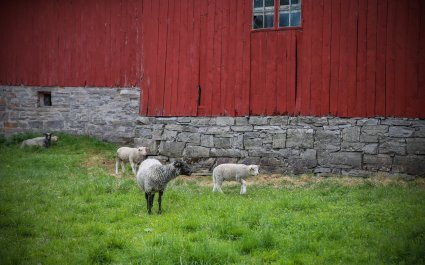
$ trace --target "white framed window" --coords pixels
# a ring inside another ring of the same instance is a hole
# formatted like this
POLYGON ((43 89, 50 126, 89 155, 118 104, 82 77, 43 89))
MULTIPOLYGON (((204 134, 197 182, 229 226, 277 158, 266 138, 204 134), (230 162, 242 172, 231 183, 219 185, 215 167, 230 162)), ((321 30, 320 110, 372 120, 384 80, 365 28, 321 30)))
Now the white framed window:
POLYGON ((279 0, 279 27, 297 27, 301 26, 301 0, 279 0))
POLYGON ((259 29, 274 29, 292 27, 301 27, 301 0, 253 0, 253 22, 252 27, 254 30, 259 29))

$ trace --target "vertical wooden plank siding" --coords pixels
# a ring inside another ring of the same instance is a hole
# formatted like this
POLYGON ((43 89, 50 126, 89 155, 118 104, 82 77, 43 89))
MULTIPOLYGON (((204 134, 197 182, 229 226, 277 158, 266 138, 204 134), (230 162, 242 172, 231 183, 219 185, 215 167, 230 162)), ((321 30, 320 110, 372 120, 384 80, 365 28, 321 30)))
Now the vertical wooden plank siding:
POLYGON ((62 1, 48 0, 44 1, 8 0, 0 2, 0 84, 5 85, 56 86, 141 87, 140 114, 155 116, 185 116, 300 115, 358 117, 388 116, 425 118, 425 64, 425 4, 420 0, 401 1, 397 0, 302 0, 302 27, 293 29, 252 30, 252 0, 186 0, 176 1, 170 0, 62 1))

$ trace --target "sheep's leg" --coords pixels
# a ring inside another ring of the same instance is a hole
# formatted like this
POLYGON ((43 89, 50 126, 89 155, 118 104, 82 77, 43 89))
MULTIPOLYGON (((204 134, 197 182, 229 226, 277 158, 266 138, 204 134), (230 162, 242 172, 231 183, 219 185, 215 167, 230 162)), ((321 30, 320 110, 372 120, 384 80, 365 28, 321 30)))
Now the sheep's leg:
POLYGON ((162 213, 161 202, 162 204, 162 199, 163 191, 159 191, 158 203, 159 211, 158 209, 158 214, 161 214, 162 213))
POLYGON ((135 166, 136 168, 136 165, 132 159, 128 160, 130 161, 131 167, 134 174, 137 174, 136 170, 135 166))
POLYGON ((125 173, 125 166, 124 161, 121 161, 122 174, 123 173, 125 173))
POLYGON ((148 213, 151 214, 152 212, 153 203, 154 199, 155 193, 150 193, 149 196, 149 204, 148 213))
POLYGON ((242 179, 240 179, 241 184, 241 188, 240 193, 241 195, 246 193, 247 192, 246 187, 246 181, 242 179))
POLYGON ((214 176, 213 177, 213 184, 214 184, 213 188, 213 192, 219 192, 223 193, 222 189, 221 191, 221 186, 223 181, 220 177, 214 176))
POLYGON ((145 197, 147 205, 147 210, 149 210, 149 194, 145 192, 145 197))
POLYGON ((118 175, 119 161, 118 156, 116 159, 116 165, 115 170, 116 168, 116 174, 118 175))

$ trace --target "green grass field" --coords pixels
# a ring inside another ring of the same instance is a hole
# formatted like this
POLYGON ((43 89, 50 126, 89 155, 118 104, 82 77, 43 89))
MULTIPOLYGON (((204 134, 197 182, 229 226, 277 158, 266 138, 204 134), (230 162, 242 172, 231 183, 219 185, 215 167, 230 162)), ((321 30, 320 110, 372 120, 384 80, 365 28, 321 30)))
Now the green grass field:
POLYGON ((252 179, 248 185, 248 194, 240 196, 238 185, 230 183, 223 187, 224 194, 212 194, 210 177, 181 177, 170 182, 163 198, 163 214, 158 216, 156 200, 153 215, 147 215, 144 195, 139 191, 129 166, 124 176, 114 176, 114 153, 116 146, 90 138, 61 135, 58 143, 49 148, 19 149, 19 142, 29 135, 20 135, 8 140, 2 139, 0 145, 0 264, 288 264, 425 264, 425 182, 422 178, 408 182, 399 179, 380 176, 369 178, 322 178, 311 176, 263 176, 252 179))

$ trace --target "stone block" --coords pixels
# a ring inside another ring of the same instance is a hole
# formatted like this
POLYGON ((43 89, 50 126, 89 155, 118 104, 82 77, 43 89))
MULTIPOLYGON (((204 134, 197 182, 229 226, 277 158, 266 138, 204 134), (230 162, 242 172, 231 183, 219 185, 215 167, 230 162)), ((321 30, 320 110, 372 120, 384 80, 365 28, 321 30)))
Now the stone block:
POLYGON ((189 146, 184 149, 183 154, 184 157, 193 158, 207 158, 209 157, 210 149, 205 147, 199 146, 189 146))
POLYGON ((237 149, 222 149, 212 148, 210 151, 211 156, 216 157, 233 157, 238 158, 245 157, 247 153, 246 151, 242 151, 237 149))
POLYGON ((364 145, 364 148, 363 146, 362 151, 366 154, 377 154, 378 150, 378 144, 372 143, 374 144, 368 144, 364 145))
POLYGON ((55 121, 46 121, 44 124, 44 129, 56 131, 60 130, 64 128, 64 121, 62 120, 57 120, 55 121))
POLYGON ((282 134, 277 134, 273 135, 272 140, 272 148, 277 149, 282 149, 286 147, 286 134, 282 134))
POLYGON ((250 138, 244 137, 243 143, 244 141, 244 147, 246 150, 255 149, 261 149, 263 146, 263 142, 261 138, 250 138))
POLYGON ((250 156, 239 160, 238 162, 239 164, 252 165, 259 165, 260 161, 260 157, 254 157, 250 156))
POLYGON ((390 126, 389 129, 389 136, 392 137, 396 137, 403 138, 412 137, 414 132, 414 128, 410 127, 396 126, 390 126))
POLYGON ((249 118, 249 124, 256 125, 267 125, 269 120, 269 117, 255 116, 253 116, 249 118))
POLYGON ((216 120, 216 125, 221 126, 231 126, 235 124, 235 118, 231 117, 217 117, 216 120))
POLYGON ((248 125, 249 123, 249 118, 247 117, 236 117, 235 120, 235 124, 238 125, 248 125))
POLYGON ((401 126, 408 126, 412 125, 412 121, 408 119, 402 119, 392 118, 388 118, 386 119, 382 119, 381 122, 382 125, 386 125, 401 126))
POLYGON ((180 142, 185 142, 197 144, 200 144, 201 140, 201 135, 198 133, 183 132, 179 133, 176 140, 180 142))
POLYGON ((365 118, 367 119, 361 119, 357 120, 356 124, 359 126, 370 125, 377 125, 381 122, 380 121, 379 119, 365 118))
POLYGON ((421 126, 417 125, 419 126, 414 126, 415 130, 414 135, 412 136, 417 137, 423 137, 424 139, 425 135, 425 126, 421 126))
POLYGON ((361 169, 362 163, 362 154, 359 152, 338 152, 334 153, 324 152, 318 152, 317 156, 318 158, 318 164, 323 167, 339 168, 344 169, 351 169, 349 168, 361 169))
POLYGON ((275 116, 270 118, 270 125, 285 126, 289 125, 288 124, 288 117, 284 116, 275 116))
POLYGON ((388 134, 388 130, 389 126, 387 125, 366 125, 362 127, 361 132, 363 134, 371 136, 385 136, 388 134))
POLYGON ((208 147, 214 147, 214 137, 211 135, 201 135, 201 146, 208 147))
POLYGON ((425 155, 425 138, 415 138, 411 139, 407 139, 407 152, 408 154, 425 155))
POLYGON ((349 127, 343 129, 342 134, 343 141, 348 142, 359 142, 360 138, 360 127, 349 127))
POLYGON ((249 132, 253 131, 253 126, 251 125, 238 125, 234 126, 231 126, 231 130, 235 132, 249 132))
POLYGON ((405 173, 413 175, 421 176, 425 176, 425 156, 407 155, 409 156, 400 156, 396 155, 394 159, 393 167, 393 171, 396 172, 405 173))
POLYGON ((257 131, 264 131, 268 133, 281 133, 286 131, 279 126, 254 126, 254 130, 257 131))
POLYGON ((290 147, 294 148, 303 149, 308 149, 313 148, 314 144, 313 143, 313 136, 314 132, 313 129, 288 129, 287 132, 287 138, 286 145, 289 149, 290 147))
POLYGON ((181 142, 172 142, 162 141, 159 146, 159 154, 162 155, 170 157, 180 157, 182 156, 185 145, 185 143, 181 142))
POLYGON ((230 148, 231 146, 231 139, 229 138, 215 137, 213 141, 214 143, 214 147, 217 148, 230 148))
POLYGON ((341 151, 363 151, 363 150, 366 145, 366 143, 354 142, 347 142, 343 141, 341 145, 341 151))
POLYGON ((382 142, 381 142, 378 149, 380 154, 392 154, 405 155, 406 153, 406 140, 404 139, 393 138, 389 138, 382 142))
POLYGON ((341 142, 340 131, 338 130, 333 131, 323 130, 317 130, 314 139, 315 140, 314 144, 314 148, 317 149, 326 150, 330 152, 340 151, 341 147, 341 142))
POLYGON ((177 131, 165 130, 164 130, 162 134, 162 136, 161 140, 172 141, 176 140, 177 135, 177 131))
POLYGON ((387 172, 391 170, 393 158, 389 155, 384 154, 372 155, 365 154, 363 158, 363 168, 372 171, 385 171, 387 172))

